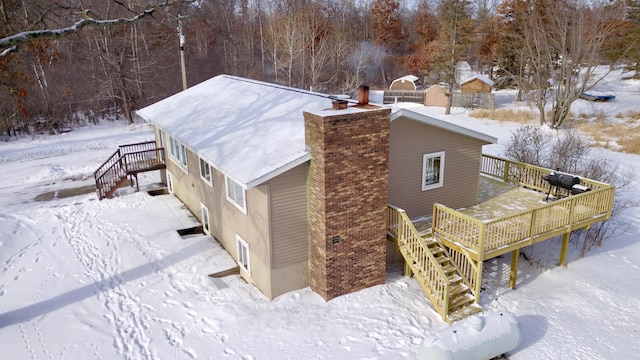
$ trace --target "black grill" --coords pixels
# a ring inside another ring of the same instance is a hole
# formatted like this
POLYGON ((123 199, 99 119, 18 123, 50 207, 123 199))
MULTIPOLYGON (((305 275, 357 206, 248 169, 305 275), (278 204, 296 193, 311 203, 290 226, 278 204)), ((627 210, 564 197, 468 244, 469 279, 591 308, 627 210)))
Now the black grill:
POLYGON ((547 181, 552 186, 560 187, 569 190, 571 190, 574 185, 580 184, 580 179, 576 176, 572 175, 553 171, 548 175, 542 178, 547 181))
POLYGON ((580 178, 576 176, 569 174, 558 172, 553 170, 549 175, 544 176, 542 178, 550 184, 550 188, 545 201, 547 201, 551 192, 553 187, 569 190, 571 195, 580 194, 592 190, 587 187, 580 184, 580 178))

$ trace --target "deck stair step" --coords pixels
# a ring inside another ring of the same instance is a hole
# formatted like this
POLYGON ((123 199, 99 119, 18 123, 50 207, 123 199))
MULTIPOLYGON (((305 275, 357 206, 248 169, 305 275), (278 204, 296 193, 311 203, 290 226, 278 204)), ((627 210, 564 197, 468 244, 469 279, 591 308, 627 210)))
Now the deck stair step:
POLYGON ((451 298, 455 298, 459 295, 468 293, 469 290, 467 286, 463 283, 459 283, 454 286, 450 286, 450 291, 449 293, 451 298))
POLYGON ((450 311, 459 309, 470 303, 474 301, 474 296, 469 293, 464 292, 466 293, 460 294, 450 299, 449 308, 450 311))
POLYGON ((482 307, 476 304, 471 304, 458 310, 449 313, 447 317, 449 322, 454 322, 465 318, 472 315, 482 312, 482 307))

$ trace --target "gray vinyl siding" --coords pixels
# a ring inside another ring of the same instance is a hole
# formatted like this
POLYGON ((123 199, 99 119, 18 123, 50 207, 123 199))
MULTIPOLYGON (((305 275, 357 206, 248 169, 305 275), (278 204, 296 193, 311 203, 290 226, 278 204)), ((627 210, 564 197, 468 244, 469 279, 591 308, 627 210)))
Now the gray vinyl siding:
POLYGON ((273 268, 279 268, 301 262, 307 262, 309 249, 308 234, 306 183, 307 164, 303 164, 273 179, 269 183, 271 206, 271 216, 272 244, 273 248, 272 263, 273 268))
POLYGON ((440 203, 454 209, 471 206, 477 204, 479 175, 482 147, 486 142, 450 131, 434 127, 404 118, 399 118, 391 123, 389 178, 389 202, 405 210, 411 219, 432 214, 434 202, 440 203), (445 159, 443 181, 443 187, 424 191, 421 186, 423 154, 445 151, 445 159))

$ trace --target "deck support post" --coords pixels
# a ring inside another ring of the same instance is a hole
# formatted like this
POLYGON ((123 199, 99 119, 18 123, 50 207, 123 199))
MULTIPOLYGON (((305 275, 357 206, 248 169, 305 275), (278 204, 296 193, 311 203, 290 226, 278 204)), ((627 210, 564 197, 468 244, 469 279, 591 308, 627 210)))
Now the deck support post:
POLYGON ((568 245, 570 237, 570 232, 568 232, 563 234, 561 249, 559 262, 558 266, 566 266, 567 264, 567 259, 568 245))
POLYGON ((511 266, 509 280, 509 285, 511 289, 515 290, 516 288, 517 277, 518 265, 520 254, 520 250, 519 248, 513 251, 512 250, 511 261, 511 266))
POLYGON ((483 261, 478 261, 477 266, 476 276, 475 283, 475 298, 474 302, 475 304, 479 304, 480 298, 480 294, 482 287, 482 277, 484 265, 483 266, 483 261))
POLYGON ((409 264, 405 258, 404 265, 404 276, 409 277, 413 276, 412 275, 412 271, 409 264))

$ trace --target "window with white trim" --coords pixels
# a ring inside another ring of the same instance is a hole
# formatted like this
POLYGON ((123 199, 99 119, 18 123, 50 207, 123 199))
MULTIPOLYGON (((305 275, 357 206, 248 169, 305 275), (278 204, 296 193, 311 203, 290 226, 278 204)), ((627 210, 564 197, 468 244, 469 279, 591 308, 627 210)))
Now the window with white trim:
POLYGON ((176 139, 172 136, 168 136, 169 140, 169 152, 170 158, 184 170, 187 171, 187 153, 186 146, 181 142, 176 139))
POLYGON ((203 181, 212 186, 211 167, 208 162, 201 158, 199 158, 200 176, 203 181))
POLYGON ((246 214, 246 204, 245 189, 238 183, 229 177, 225 177, 226 179, 226 190, 227 200, 234 204, 237 207, 244 213, 246 214))
POLYGON ((201 204, 201 213, 203 229, 204 233, 209 234, 210 234, 210 222, 209 211, 207 207, 207 206, 202 203, 201 204))
POLYGON ((170 194, 173 194, 174 192, 173 180, 172 175, 168 170, 166 173, 167 183, 167 187, 170 194))
POLYGON ((237 255, 237 260, 239 265, 243 268, 250 274, 250 266, 249 247, 248 243, 241 237, 236 233, 237 255))
MULTIPOLYGON (((158 128, 158 144, 160 148, 164 148, 164 133, 162 129, 158 128)), ((163 151, 162 150, 161 155, 162 160, 165 160, 165 152, 163 151)))
POLYGON ((445 153, 443 152, 435 152, 437 153, 424 154, 423 157, 422 180, 422 191, 438 188, 443 186, 445 153))

